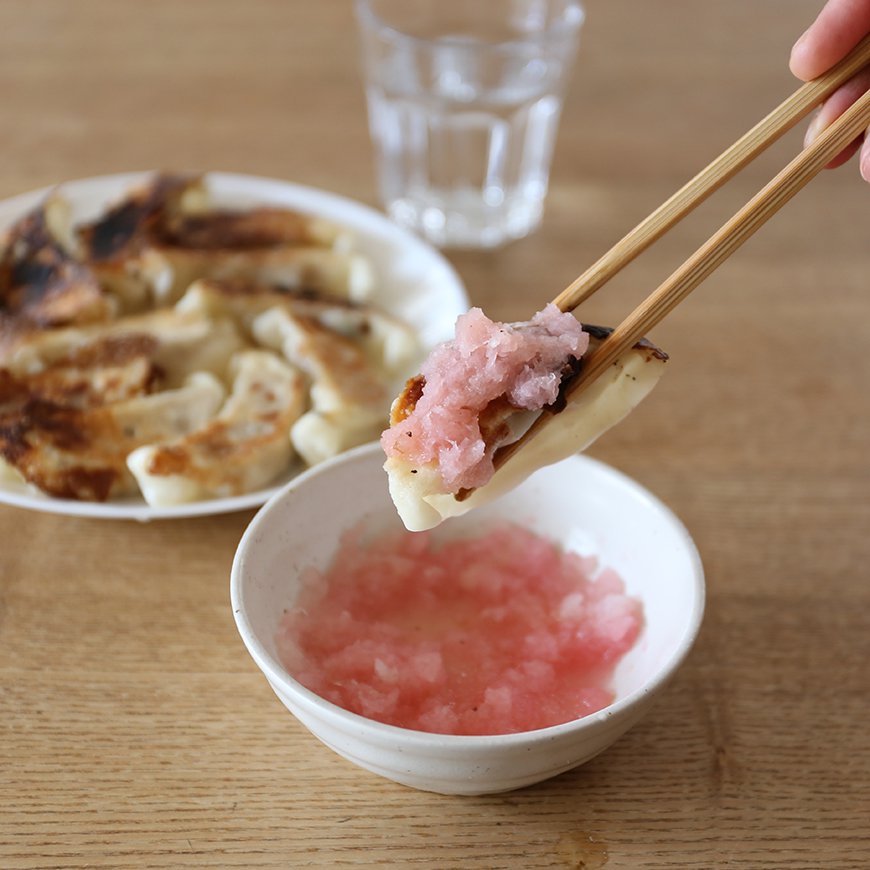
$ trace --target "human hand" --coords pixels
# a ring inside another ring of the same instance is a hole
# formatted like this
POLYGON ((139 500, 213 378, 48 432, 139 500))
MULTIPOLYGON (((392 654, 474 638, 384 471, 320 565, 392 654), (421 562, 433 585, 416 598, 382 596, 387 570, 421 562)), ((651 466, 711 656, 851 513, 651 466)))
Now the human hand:
MULTIPOLYGON (((870 34, 870 0, 829 0, 814 22, 795 44, 791 52, 790 69, 799 78, 805 81, 818 77, 844 57, 865 35, 870 34)), ((870 88, 870 67, 858 74, 831 95, 822 106, 809 125, 804 144, 809 144, 816 136, 870 88)), ((865 134, 851 145, 829 164, 831 168, 843 164, 860 148, 859 167, 862 177, 870 183, 870 135, 865 134)))

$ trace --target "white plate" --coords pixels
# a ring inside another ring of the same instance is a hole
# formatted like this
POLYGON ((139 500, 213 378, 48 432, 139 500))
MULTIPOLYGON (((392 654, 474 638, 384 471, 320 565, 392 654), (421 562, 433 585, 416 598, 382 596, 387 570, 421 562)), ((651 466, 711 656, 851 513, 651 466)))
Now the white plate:
MULTIPOLYGON (((284 206, 315 214, 351 228, 356 233, 358 249, 370 259, 377 277, 373 302, 417 327, 425 351, 453 335, 455 318, 470 306, 461 279, 440 253, 369 207, 328 192, 271 179, 224 173, 208 173, 206 179, 216 201, 222 205, 248 206, 266 204, 284 206)), ((270 488, 230 498, 214 499, 163 508, 150 507, 141 497, 98 503, 60 499, 42 494, 27 484, 0 479, 0 503, 48 512, 87 517, 144 520, 212 515, 261 506, 295 474, 291 471, 270 488)), ((75 221, 89 220, 102 212, 107 205, 153 173, 134 173, 85 179, 62 184, 58 188, 72 204, 75 221)), ((0 201, 0 230, 4 230, 27 211, 38 205, 49 191, 41 190, 0 201)))

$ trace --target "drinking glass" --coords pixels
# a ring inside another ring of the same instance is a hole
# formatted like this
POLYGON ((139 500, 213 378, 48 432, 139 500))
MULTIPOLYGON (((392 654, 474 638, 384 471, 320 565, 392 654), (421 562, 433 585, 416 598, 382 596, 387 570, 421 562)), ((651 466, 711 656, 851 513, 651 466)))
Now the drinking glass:
POLYGON ((356 12, 360 27, 370 130, 374 145, 380 194, 387 212, 397 222, 443 247, 491 248, 526 235, 540 225, 566 80, 575 55, 585 11, 577 0, 356 0, 356 12))

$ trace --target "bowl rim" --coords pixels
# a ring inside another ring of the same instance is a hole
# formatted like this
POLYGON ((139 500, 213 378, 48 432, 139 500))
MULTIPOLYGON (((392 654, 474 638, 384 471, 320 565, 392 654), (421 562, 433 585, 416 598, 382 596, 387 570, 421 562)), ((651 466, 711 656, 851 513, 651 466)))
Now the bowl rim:
POLYGON ((317 475, 328 473, 335 467, 367 460, 370 455, 382 452, 378 442, 371 442, 349 450, 312 467, 290 481, 262 506, 244 531, 234 555, 230 579, 230 598, 236 627, 249 653, 273 687, 278 686, 306 708, 340 720, 357 729, 371 729, 385 740, 398 737, 411 746, 449 748, 470 747, 507 748, 514 744, 553 741, 624 714, 666 684, 686 659, 699 633, 706 605, 705 573, 698 549, 686 526, 668 506, 641 484, 623 472, 600 460, 578 453, 561 462, 581 464, 611 477, 660 513, 675 531, 689 558, 693 595, 692 608, 677 646, 660 670, 643 685, 599 711, 567 722, 528 731, 486 735, 459 735, 430 732, 384 723, 350 711, 324 698, 298 682, 267 650, 255 632, 247 615, 242 586, 247 552, 267 517, 292 492, 317 475))

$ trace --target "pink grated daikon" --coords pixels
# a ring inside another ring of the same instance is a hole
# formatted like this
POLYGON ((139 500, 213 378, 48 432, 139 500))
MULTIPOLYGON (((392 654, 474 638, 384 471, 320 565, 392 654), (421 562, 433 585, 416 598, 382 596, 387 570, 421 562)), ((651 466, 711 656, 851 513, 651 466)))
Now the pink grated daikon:
POLYGON ((360 529, 346 535, 328 571, 307 570, 295 605, 285 613, 277 638, 280 655, 290 674, 312 691, 345 709, 379 721, 411 729, 448 734, 502 734, 536 729, 570 721, 602 709, 614 700, 609 682, 617 662, 633 646, 643 623, 640 602, 626 595, 622 579, 611 569, 599 570, 594 559, 563 551, 551 541, 513 524, 505 524, 473 537, 437 542, 429 533, 387 535, 366 542, 360 529))

